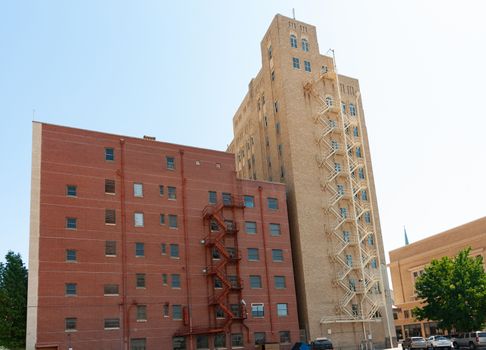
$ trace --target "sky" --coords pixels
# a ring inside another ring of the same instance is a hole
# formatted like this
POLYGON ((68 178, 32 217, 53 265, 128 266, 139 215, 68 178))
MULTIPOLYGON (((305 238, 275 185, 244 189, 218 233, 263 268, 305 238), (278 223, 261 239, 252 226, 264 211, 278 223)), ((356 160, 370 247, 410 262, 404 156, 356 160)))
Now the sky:
POLYGON ((404 224, 411 243, 486 215, 486 178, 486 136, 485 94, 486 63, 486 2, 465 0, 367 0, 289 1, 285 0, 185 1, 60 0, 26 1, 0 1, 0 181, 3 185, 0 200, 0 262, 9 249, 20 253, 26 261, 28 257, 31 159, 31 120, 137 137, 150 135, 164 141, 225 151, 232 138, 232 117, 247 90, 250 81, 261 67, 260 42, 274 15, 278 13, 290 16, 294 7, 297 19, 316 26, 321 53, 334 49, 339 73, 359 78, 369 137, 383 235, 386 252, 404 245, 404 224))

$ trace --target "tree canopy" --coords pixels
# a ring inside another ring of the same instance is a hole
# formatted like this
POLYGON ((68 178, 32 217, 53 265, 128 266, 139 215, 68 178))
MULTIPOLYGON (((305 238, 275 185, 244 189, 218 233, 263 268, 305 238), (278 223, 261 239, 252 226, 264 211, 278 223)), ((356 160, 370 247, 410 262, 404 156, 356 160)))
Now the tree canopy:
POLYGON ((26 326, 27 304, 27 280, 28 272, 19 254, 9 251, 5 257, 6 263, 0 263, 0 346, 4 346, 8 348, 21 348, 25 347, 26 326))
POLYGON ((463 332, 482 329, 486 322, 486 274, 484 270, 482 256, 474 257, 469 256, 471 249, 468 248, 459 252, 455 258, 446 257, 432 261, 430 265, 426 267, 423 274, 416 280, 416 289, 418 297, 422 299, 424 303, 422 307, 418 307, 413 310, 415 317, 420 320, 426 319, 438 322, 438 327, 449 331, 454 330, 458 332, 463 332))

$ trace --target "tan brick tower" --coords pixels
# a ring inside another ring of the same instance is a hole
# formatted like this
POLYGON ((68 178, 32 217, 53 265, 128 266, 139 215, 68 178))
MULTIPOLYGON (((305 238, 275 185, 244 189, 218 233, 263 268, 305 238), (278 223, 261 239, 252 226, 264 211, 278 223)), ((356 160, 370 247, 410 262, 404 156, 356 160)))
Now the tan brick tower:
POLYGON ((261 42, 262 68, 249 85, 249 90, 233 119, 234 138, 228 150, 236 154, 236 167, 240 177, 283 182, 287 184, 288 205, 298 302, 301 333, 310 340, 320 336, 330 337, 337 348, 348 349, 389 346, 390 337, 395 338, 384 254, 369 147, 358 80, 336 74, 334 58, 319 54, 315 27, 277 14, 261 42))

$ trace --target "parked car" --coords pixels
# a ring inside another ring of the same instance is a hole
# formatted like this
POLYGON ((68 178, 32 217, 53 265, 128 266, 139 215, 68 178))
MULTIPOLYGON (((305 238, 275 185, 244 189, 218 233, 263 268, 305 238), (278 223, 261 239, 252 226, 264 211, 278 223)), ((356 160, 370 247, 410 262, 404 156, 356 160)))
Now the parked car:
POLYGON ((311 343, 311 349, 314 350, 333 350, 333 345, 330 339, 326 338, 316 338, 316 340, 312 342, 311 343))
POLYGON ((430 336, 427 340, 429 349, 430 348, 435 349, 446 349, 450 350, 452 347, 452 342, 447 337, 440 335, 432 335, 434 336, 430 336))
POLYGON ((301 342, 296 342, 298 343, 295 343, 291 350, 310 350, 311 348, 309 344, 301 342))
POLYGON ((428 342, 422 337, 408 337, 410 338, 405 338, 402 343, 402 348, 405 350, 418 349, 422 349, 427 350, 428 348, 428 342))
POLYGON ((453 347, 457 349, 462 348, 468 348, 472 350, 479 348, 486 348, 486 331, 475 331, 471 332, 461 333, 452 338, 453 347))

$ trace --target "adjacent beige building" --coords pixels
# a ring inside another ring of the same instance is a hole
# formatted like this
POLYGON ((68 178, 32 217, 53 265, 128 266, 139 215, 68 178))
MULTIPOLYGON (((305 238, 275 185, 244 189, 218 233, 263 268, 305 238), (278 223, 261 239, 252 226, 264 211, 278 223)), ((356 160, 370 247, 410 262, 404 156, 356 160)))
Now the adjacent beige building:
POLYGON ((320 54, 315 27, 277 14, 261 42, 262 68, 250 82, 248 91, 233 119, 234 138, 228 150, 236 154, 236 166, 239 177, 282 182, 287 185, 288 205, 301 330, 301 337, 311 340, 320 336, 329 336, 338 349, 355 349, 359 346, 389 347, 390 338, 395 338, 383 245, 367 134, 358 80, 336 73, 333 57, 320 54))
POLYGON ((390 262, 390 272, 392 280, 395 306, 394 313, 396 332, 399 339, 411 336, 428 336, 442 332, 437 327, 437 322, 419 321, 412 316, 412 309, 420 304, 415 292, 415 279, 423 273, 425 267, 434 259, 439 259, 445 256, 453 257, 460 251, 468 247, 472 249, 471 256, 481 255, 486 259, 486 217, 477 220, 413 243, 389 252, 390 262))

